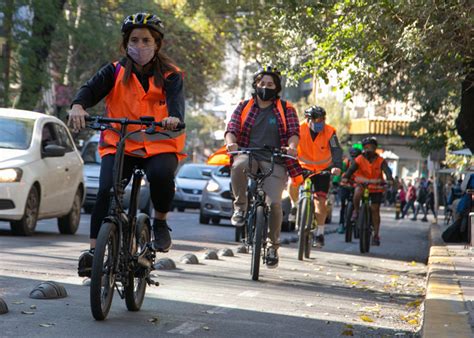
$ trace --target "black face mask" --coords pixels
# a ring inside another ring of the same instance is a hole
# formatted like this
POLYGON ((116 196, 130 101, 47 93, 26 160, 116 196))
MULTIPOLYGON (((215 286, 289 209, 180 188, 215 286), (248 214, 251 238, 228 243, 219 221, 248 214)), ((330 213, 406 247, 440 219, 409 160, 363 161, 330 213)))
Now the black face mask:
POLYGON ((258 87, 256 89, 256 93, 263 101, 267 101, 271 100, 275 98, 277 93, 275 89, 258 87))
POLYGON ((364 150, 364 151, 367 155, 367 156, 371 158, 375 156, 375 151, 369 150, 371 151, 367 150, 364 150))

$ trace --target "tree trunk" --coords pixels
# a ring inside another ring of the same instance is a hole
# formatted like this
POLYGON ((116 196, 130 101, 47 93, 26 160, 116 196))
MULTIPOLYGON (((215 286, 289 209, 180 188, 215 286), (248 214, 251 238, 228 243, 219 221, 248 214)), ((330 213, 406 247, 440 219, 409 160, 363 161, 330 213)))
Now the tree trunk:
POLYGON ((46 2, 39 0, 34 0, 32 5, 34 13, 31 36, 22 50, 22 57, 24 61, 21 65, 21 92, 17 108, 34 110, 41 96, 42 89, 46 84, 48 79, 47 62, 51 46, 52 38, 60 15, 67 0, 53 0, 46 2))
POLYGON ((474 61, 470 68, 471 70, 462 83, 461 103, 461 107, 460 112, 456 120, 456 125, 458 133, 469 149, 474 153, 474 61))
POLYGON ((10 76, 11 53, 12 47, 12 25, 14 6, 14 0, 6 0, 4 10, 4 28, 6 43, 3 52, 4 52, 3 57, 3 106, 8 108, 9 104, 9 98, 10 76))

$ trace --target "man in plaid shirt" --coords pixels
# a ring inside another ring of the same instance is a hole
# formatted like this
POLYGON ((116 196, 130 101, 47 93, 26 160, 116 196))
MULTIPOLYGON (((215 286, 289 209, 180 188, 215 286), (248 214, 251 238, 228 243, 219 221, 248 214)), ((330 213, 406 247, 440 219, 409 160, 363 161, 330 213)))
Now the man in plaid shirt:
MULTIPOLYGON (((234 111, 226 128, 225 139, 228 151, 234 151, 241 147, 260 147, 267 146, 286 149, 287 154, 296 157, 299 138, 299 123, 297 113, 291 104, 280 99, 278 94, 281 90, 281 74, 272 67, 260 68, 254 76, 253 87, 255 91, 251 99, 241 102, 234 111)), ((274 268, 278 266, 278 250, 280 243, 280 237, 282 217, 281 196, 288 179, 288 175, 296 182, 302 182, 302 171, 297 161, 288 159, 275 159, 274 172, 264 182, 264 188, 270 209, 269 226, 269 240, 270 246, 267 252, 267 267, 274 268)), ((234 226, 243 226, 247 205, 247 177, 245 171, 249 169, 249 156, 241 154, 233 158, 231 173, 232 188, 235 199, 234 204, 234 211, 231 221, 234 226)), ((252 166, 252 170, 268 170, 271 165, 269 152, 262 152, 254 154, 252 166)))

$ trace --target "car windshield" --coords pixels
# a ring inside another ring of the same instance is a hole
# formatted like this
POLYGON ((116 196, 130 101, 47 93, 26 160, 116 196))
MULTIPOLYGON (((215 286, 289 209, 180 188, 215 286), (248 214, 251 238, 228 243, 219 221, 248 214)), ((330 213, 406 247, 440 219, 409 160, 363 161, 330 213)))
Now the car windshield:
POLYGON ((214 175, 218 177, 230 177, 230 166, 221 166, 214 170, 214 175))
POLYGON ((28 149, 30 145, 32 139, 33 129, 35 121, 31 119, 19 118, 11 117, 0 117, 0 148, 15 149, 28 149))
POLYGON ((96 142, 88 142, 85 146, 82 152, 82 157, 84 161, 84 163, 89 164, 100 164, 101 162, 101 158, 98 151, 98 143, 96 142))
POLYGON ((183 166, 182 166, 178 173, 177 177, 181 178, 192 179, 203 180, 207 180, 210 178, 209 177, 202 174, 203 171, 209 171, 212 169, 208 167, 203 165, 185 165, 183 166))

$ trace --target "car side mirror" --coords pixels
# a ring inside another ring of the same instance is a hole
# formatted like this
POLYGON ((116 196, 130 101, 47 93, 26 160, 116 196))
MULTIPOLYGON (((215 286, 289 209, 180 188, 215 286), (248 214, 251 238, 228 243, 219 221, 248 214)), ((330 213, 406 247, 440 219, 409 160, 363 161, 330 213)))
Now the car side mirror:
POLYGON ((53 144, 49 144, 51 145, 46 145, 43 149, 43 157, 60 157, 64 156, 66 152, 66 148, 65 147, 53 144))

